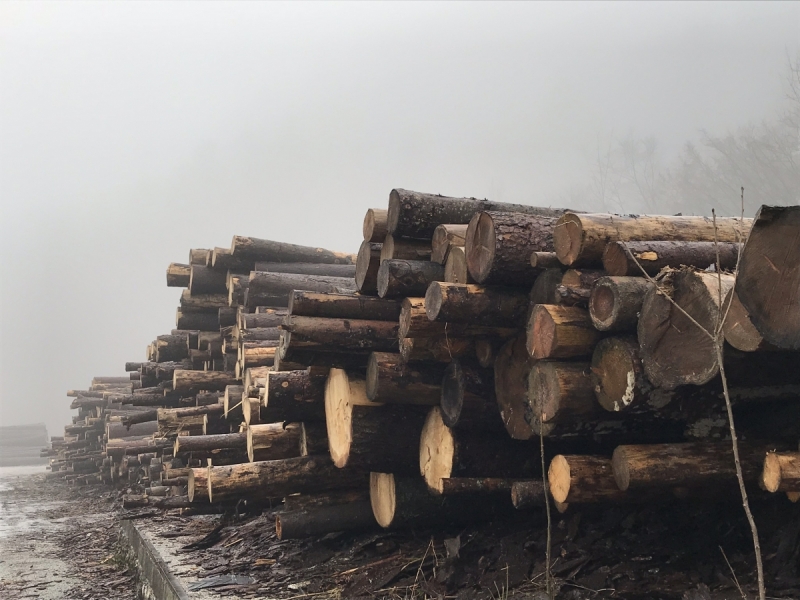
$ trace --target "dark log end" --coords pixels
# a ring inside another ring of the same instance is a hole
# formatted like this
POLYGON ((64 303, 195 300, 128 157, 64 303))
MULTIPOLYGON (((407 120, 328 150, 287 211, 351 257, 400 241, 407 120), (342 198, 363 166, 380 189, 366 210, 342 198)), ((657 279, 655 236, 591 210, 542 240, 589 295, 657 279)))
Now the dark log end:
POLYGON ((443 422, 449 427, 455 427, 459 420, 463 406, 465 387, 464 376, 459 361, 454 359, 448 366, 442 381, 441 408, 443 422))

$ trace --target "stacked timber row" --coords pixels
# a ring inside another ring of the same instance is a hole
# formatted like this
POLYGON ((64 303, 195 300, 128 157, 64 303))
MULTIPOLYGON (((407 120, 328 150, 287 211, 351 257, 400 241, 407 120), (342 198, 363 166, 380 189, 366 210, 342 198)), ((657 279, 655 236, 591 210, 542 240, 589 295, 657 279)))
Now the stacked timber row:
POLYGON ((191 250, 189 265, 171 264, 166 275, 170 286, 183 287, 175 330, 158 337, 147 349, 147 363, 129 363, 130 382, 96 380, 86 392, 72 392, 79 415, 62 440, 53 441, 53 474, 79 482, 125 482, 141 493, 126 497, 126 505, 171 508, 216 507, 241 501, 285 503, 275 527, 282 538, 369 527, 393 527, 483 519, 509 507, 537 508, 550 499, 563 512, 570 504, 660 502, 737 493, 722 375, 724 371, 741 442, 741 461, 746 481, 796 499, 800 492, 799 418, 800 298, 800 207, 763 207, 755 219, 609 215, 431 195, 395 189, 386 208, 369 209, 363 223, 363 241, 357 255, 236 236, 230 249, 191 250))

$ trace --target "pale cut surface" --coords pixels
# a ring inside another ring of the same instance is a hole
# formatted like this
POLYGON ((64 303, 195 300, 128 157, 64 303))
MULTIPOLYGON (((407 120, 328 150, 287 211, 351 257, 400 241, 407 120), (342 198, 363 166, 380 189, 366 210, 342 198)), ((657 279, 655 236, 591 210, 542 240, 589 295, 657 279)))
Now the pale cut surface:
POLYGON ((374 517, 380 526, 386 528, 390 526, 394 517, 396 506, 395 486, 394 475, 385 473, 378 473, 374 472, 370 474, 370 499, 374 517))
POLYGON ((420 439, 420 471, 430 489, 441 494, 443 490, 442 478, 449 478, 452 472, 454 449, 454 441, 451 430, 444 423, 439 407, 435 407, 429 413, 424 425, 420 439))
POLYGON ((556 501, 560 503, 564 503, 568 497, 570 486, 570 470, 569 463, 563 455, 558 455, 552 459, 548 472, 548 480, 551 494, 556 501))

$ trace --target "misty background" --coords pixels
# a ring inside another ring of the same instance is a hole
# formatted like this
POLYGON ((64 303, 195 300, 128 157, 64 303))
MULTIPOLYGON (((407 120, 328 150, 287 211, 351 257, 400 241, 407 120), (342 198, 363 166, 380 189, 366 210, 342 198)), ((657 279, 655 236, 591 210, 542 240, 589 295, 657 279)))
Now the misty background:
POLYGON ((170 262, 188 262, 188 249, 229 245, 233 234, 242 234, 356 253, 365 209, 385 206, 392 188, 597 211, 708 214, 713 206, 722 214, 739 214, 739 185, 745 185, 748 215, 761 203, 800 202, 800 102, 797 66, 800 47, 800 5, 793 3, 485 3, 4 3, 0 5, 0 426, 45 421, 52 435, 70 420, 68 388, 85 389, 94 375, 122 375, 125 361, 144 361, 147 343, 172 329, 180 290, 165 286, 165 269, 170 262))

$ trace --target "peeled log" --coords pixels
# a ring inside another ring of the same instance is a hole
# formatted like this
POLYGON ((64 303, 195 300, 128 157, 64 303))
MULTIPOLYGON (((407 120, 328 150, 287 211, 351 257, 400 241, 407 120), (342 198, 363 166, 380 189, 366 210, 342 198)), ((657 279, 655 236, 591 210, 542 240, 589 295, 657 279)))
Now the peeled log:
POLYGON ((428 261, 412 260, 392 260, 382 260, 377 276, 377 287, 378 295, 382 298, 394 298, 408 296, 424 296, 429 284, 434 281, 441 281, 444 277, 444 269, 440 264, 428 261))
POLYGON ((218 372, 212 371, 208 372, 176 369, 173 375, 173 388, 175 392, 217 391, 223 391, 229 385, 236 385, 237 379, 230 374, 225 372, 218 372))
POLYGON ((228 291, 226 285, 226 277, 227 273, 223 271, 218 271, 208 267, 195 264, 191 265, 190 281, 188 288, 189 292, 194 295, 207 294, 223 294, 228 291))
POLYGON ((738 298, 735 288, 731 288, 725 298, 722 311, 725 318, 723 325, 724 340, 733 347, 743 352, 751 352, 773 350, 779 349, 766 341, 753 324, 750 316, 738 298))
POLYGON ((800 452, 784 453, 768 452, 763 462, 762 481, 765 489, 770 492, 796 492, 800 491, 800 452))
POLYGON ((381 264, 387 260, 408 260, 429 262, 431 253, 431 246, 429 240, 418 240, 397 238, 388 233, 382 244, 380 259, 381 264))
POLYGON ((357 255, 355 280, 357 290, 362 294, 374 295, 377 294, 377 276, 381 263, 382 243, 363 241, 357 255))
POLYGON ((470 323, 475 325, 505 327, 521 327, 524 323, 529 304, 528 295, 514 288, 488 287, 471 284, 454 284, 436 281, 429 284, 426 292, 424 305, 428 319, 432 321, 470 323))
POLYGON ((450 252, 445 262, 444 281, 451 283, 465 284, 470 283, 474 283, 474 279, 469 274, 467 266, 465 249, 462 247, 453 247, 450 252))
POLYGON ((469 224, 465 245, 467 265, 470 274, 479 284, 501 284, 530 287, 541 271, 531 266, 530 257, 533 252, 549 251, 553 250, 553 228, 558 217, 504 212, 482 212, 474 215, 469 224))
POLYGON ((763 205, 760 209, 743 251, 736 284, 736 293, 754 326, 767 342, 784 349, 800 349, 800 258, 800 206, 776 207, 763 205))
MULTIPOLYGON (((719 371, 714 341, 670 302, 661 291, 653 288, 647 294, 643 303, 638 325, 638 338, 641 349, 641 356, 647 377, 655 386, 669 390, 684 384, 703 385, 715 377, 719 371)), ((709 273, 686 268, 670 273, 662 279, 659 286, 670 292, 675 303, 687 313, 708 332, 714 332, 720 313, 720 297, 724 298, 734 283, 734 275, 709 273)))
POLYGON ((393 299, 383 299, 370 296, 302 291, 294 291, 289 300, 289 313, 294 316, 299 316, 350 319, 367 320, 398 321, 401 308, 401 301, 393 299))
POLYGON ((495 360, 494 368, 495 393, 502 422, 511 438, 519 440, 528 440, 536 433, 531 428, 532 421, 530 407, 528 401, 528 390, 529 374, 536 361, 531 358, 526 348, 526 335, 520 335, 516 338, 508 341, 500 350, 495 360))
POLYGON ((588 310, 576 307, 549 305, 534 305, 527 326, 527 350, 534 359, 559 358, 571 358, 591 355, 594 347, 599 340, 601 335, 593 326, 588 310))
POLYGON ((253 425, 248 427, 245 434, 245 445, 248 458, 251 462, 285 459, 304 455, 301 445, 303 435, 302 426, 296 423, 289 424, 284 428, 283 423, 272 423, 253 425))
MULTIPOLYGON (((618 241, 634 242, 652 240, 694 242, 715 242, 715 227, 712 219, 704 217, 680 216, 624 216, 600 213, 592 214, 578 214, 569 211, 558 220, 553 233, 555 252, 564 265, 601 266, 606 245, 618 241)), ((753 219, 716 218, 716 242, 740 242, 746 237, 753 219)))
POLYGON ((356 268, 355 264, 335 264, 313 263, 300 263, 270 262, 261 261, 254 263, 253 269, 248 269, 248 273, 252 271, 260 272, 283 273, 322 276, 353 278, 355 277, 356 268))
POLYGON ((444 265, 449 254, 451 247, 464 247, 468 225, 458 224, 444 224, 436 227, 433 234, 431 242, 431 261, 444 265))
POLYGON ((382 242, 388 233, 388 211, 383 209, 369 208, 366 213, 363 222, 362 231, 364 240, 368 242, 382 242))
POLYGON ((168 266, 166 275, 167 279, 167 287, 188 287, 190 280, 190 266, 188 265, 177 263, 172 263, 168 266))
POLYGON ((338 293, 356 290, 354 278, 308 275, 285 273, 273 273, 252 271, 250 277, 246 297, 246 306, 251 309, 257 306, 281 304, 279 305, 287 305, 291 294, 295 290, 301 290, 321 292, 333 292, 338 293))
POLYGON ((606 332, 619 332, 636 331, 640 311, 646 294, 654 285, 643 277, 626 277, 606 276, 597 280, 592 289, 589 304, 589 312, 592 322, 596 329, 606 332))
POLYGON ((398 404, 411 404, 438 405, 442 392, 441 387, 442 377, 444 370, 440 364, 421 364, 413 365, 405 364, 398 353, 374 352, 369 355, 366 376, 366 395, 370 401, 398 404))
POLYGON ((329 264, 352 264, 356 258, 351 254, 330 251, 322 248, 316 248, 243 236, 233 236, 231 247, 231 254, 236 258, 244 258, 255 261, 324 263, 329 264))
POLYGON ((552 217, 560 216, 564 211, 560 209, 543 208, 524 205, 495 202, 470 198, 456 198, 417 192, 397 188, 390 193, 388 212, 388 230, 391 234, 417 239, 430 240, 437 226, 445 224, 468 224, 473 215, 482 211, 496 211, 531 214, 552 217))
POLYGON ((449 428, 502 432, 503 426, 494 393, 495 384, 493 370, 473 368, 462 366, 459 360, 454 359, 448 366, 442 379, 440 405, 443 421, 449 428))
POLYGON ((373 403, 366 397, 365 381, 340 369, 331 369, 325 389, 325 406, 327 430, 331 458, 337 467, 351 469, 385 471, 409 474, 416 472, 416 452, 419 442, 419 437, 425 417, 424 407, 418 407, 373 403))
POLYGON ((299 510, 281 512, 275 516, 276 534, 279 540, 298 539, 342 531, 354 531, 368 529, 377 525, 368 498, 342 504, 335 504, 324 506, 310 507, 299 510))
POLYGON ((689 266, 704 269, 717 264, 717 251, 719 251, 719 261, 721 270, 736 270, 741 244, 728 242, 716 244, 712 241, 700 242, 676 241, 653 241, 623 242, 608 243, 602 258, 603 267, 611 276, 627 276, 642 277, 642 268, 648 275, 655 276, 665 267, 677 268, 683 266, 689 266))

